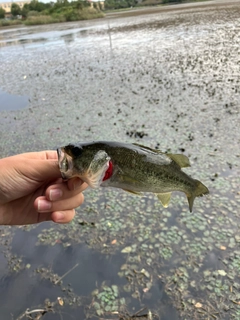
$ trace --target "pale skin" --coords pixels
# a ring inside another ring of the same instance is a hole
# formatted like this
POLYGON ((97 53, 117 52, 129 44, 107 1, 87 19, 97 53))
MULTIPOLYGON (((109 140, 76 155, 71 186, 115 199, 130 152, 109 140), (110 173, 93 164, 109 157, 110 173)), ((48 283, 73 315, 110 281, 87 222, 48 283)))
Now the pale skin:
POLYGON ((19 225, 32 224, 47 221, 52 221, 58 223, 69 223, 74 217, 75 213, 75 209, 83 203, 84 199, 82 192, 87 188, 87 184, 83 182, 78 178, 73 178, 66 182, 62 180, 60 171, 58 165, 58 157, 56 151, 46 150, 46 151, 26 153, 0 159, 0 225, 19 225))

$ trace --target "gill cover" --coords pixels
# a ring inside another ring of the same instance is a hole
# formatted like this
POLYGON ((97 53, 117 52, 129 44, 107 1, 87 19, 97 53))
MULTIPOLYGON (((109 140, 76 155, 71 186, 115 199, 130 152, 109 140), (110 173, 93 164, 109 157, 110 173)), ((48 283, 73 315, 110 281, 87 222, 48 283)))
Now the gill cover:
POLYGON ((99 188, 104 179, 106 173, 109 167, 110 159, 110 158, 106 152, 102 150, 101 150, 97 152, 92 160, 84 178, 81 178, 86 182, 87 182, 89 186, 93 188, 99 188))

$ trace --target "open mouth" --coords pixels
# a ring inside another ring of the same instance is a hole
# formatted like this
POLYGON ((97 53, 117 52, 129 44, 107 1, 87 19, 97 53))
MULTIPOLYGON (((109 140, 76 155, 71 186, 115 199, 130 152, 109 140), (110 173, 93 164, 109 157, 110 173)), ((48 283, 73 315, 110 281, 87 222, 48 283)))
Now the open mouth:
POLYGON ((65 180, 71 177, 72 176, 73 166, 72 158, 64 152, 62 152, 64 151, 60 148, 57 149, 58 157, 58 162, 60 171, 63 179, 65 180))

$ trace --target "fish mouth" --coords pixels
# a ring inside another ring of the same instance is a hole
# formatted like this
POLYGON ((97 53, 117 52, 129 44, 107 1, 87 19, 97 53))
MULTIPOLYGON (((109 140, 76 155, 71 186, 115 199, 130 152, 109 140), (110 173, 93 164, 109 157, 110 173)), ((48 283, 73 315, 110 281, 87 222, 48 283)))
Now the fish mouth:
POLYGON ((66 180, 73 176, 73 164, 72 157, 65 153, 62 147, 57 149, 58 159, 58 163, 61 174, 63 179, 66 180))
POLYGON ((100 187, 101 183, 106 180, 110 178, 113 172, 113 166, 110 158, 104 151, 100 151, 95 155, 88 168, 86 169, 81 168, 80 170, 74 166, 74 162, 72 156, 68 155, 63 148, 57 148, 58 159, 58 163, 61 174, 63 180, 67 180, 74 177, 79 177, 83 181, 87 183, 90 187, 95 189, 100 187), (98 164, 99 159, 103 159, 99 165, 98 164))

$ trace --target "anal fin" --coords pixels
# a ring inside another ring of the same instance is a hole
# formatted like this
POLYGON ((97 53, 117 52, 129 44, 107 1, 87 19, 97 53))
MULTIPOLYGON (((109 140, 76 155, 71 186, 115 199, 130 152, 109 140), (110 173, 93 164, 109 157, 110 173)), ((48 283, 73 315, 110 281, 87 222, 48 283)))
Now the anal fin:
POLYGON ((169 193, 160 193, 156 194, 156 195, 160 201, 162 203, 163 207, 167 208, 169 204, 171 196, 171 192, 169 193))

